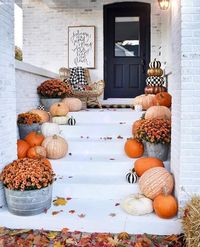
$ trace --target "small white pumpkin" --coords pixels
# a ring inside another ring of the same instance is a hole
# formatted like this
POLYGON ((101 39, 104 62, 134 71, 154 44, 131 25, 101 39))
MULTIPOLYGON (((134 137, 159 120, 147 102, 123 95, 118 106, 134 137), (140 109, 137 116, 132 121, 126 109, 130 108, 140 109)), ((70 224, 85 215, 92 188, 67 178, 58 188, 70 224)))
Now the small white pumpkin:
POLYGON ((129 214, 137 216, 142 215, 148 214, 153 212, 153 204, 151 199, 147 198, 144 196, 140 194, 132 194, 128 196, 120 203, 120 204, 123 210, 129 214))
POLYGON ((52 121, 53 123, 57 123, 59 125, 66 125, 68 122, 69 117, 67 116, 58 116, 56 117, 52 117, 52 121))
POLYGON ((46 148, 47 156, 47 158, 52 159, 58 159, 63 157, 67 154, 68 150, 68 144, 65 139, 59 136, 55 135, 51 136, 50 136, 46 138, 45 138, 42 144, 42 146, 46 148))
POLYGON ((61 132, 60 131, 59 127, 57 123, 43 123, 41 127, 42 134, 46 137, 50 136, 57 135, 61 132))

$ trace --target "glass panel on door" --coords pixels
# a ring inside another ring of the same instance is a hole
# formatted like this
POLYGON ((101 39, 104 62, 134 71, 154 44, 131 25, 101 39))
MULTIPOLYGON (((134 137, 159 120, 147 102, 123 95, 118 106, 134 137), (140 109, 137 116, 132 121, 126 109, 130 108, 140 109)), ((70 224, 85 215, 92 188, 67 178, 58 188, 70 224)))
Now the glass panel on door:
POLYGON ((138 17, 115 17, 115 56, 118 57, 138 57, 140 54, 140 18, 138 17))

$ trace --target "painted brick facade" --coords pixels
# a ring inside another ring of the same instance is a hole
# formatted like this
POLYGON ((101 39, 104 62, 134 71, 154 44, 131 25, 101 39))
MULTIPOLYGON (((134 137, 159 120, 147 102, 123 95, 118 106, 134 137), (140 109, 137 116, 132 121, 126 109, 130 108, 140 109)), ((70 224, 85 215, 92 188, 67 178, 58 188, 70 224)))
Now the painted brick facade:
MULTIPOLYGON (((93 80, 103 79, 103 9, 99 10, 94 10, 90 12, 87 12, 83 10, 75 9, 52 9, 39 0, 29 1, 31 0, 23 0, 24 30, 24 44, 23 48, 24 56, 24 61, 47 69, 51 71, 58 72, 58 69, 63 66, 68 66, 68 26, 81 25, 96 25, 96 69, 91 70, 91 76, 93 80)), ((157 0, 148 0, 144 2, 151 3, 152 7, 151 22, 151 52, 152 58, 157 57, 164 61, 162 58, 162 48, 161 43, 162 29, 161 18, 165 18, 159 8, 157 0)), ((104 4, 115 2, 123 2, 119 1, 104 0, 104 4)), ((167 33, 165 29, 163 33, 167 33)))
POLYGON ((9 162, 16 158, 16 98, 15 81, 14 58, 14 0, 8 1, 0 1, 0 35, 1 39, 0 46, 0 76, 1 74, 0 83, 0 135, 1 139, 0 146, 0 169, 9 162))

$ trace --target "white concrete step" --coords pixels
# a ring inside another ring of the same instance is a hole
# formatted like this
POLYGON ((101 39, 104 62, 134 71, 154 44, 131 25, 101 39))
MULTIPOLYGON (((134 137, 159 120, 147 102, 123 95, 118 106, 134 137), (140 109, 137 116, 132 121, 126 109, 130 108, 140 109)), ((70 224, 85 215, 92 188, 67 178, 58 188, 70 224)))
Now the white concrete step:
POLYGON ((125 123, 132 123, 138 119, 142 116, 143 112, 137 112, 133 110, 127 109, 104 109, 100 110, 88 110, 77 112, 71 112, 67 115, 72 116, 76 119, 77 123, 77 125, 82 124, 96 124, 105 123, 109 124, 116 123, 123 125, 125 123))
POLYGON ((104 139, 110 137, 114 139, 118 139, 122 138, 125 139, 132 136, 131 129, 132 131, 132 123, 120 124, 113 123, 109 124, 104 123, 92 125, 79 123, 80 124, 78 124, 74 126, 64 125, 60 125, 61 135, 67 140, 73 138, 80 138, 85 139, 89 138, 104 139))
MULTIPOLYGON (((178 234, 182 232, 180 220, 176 218, 165 220, 158 217, 153 213, 145 216, 132 216, 127 214, 121 209, 119 200, 106 200, 103 196, 95 199, 77 199, 73 198, 64 206, 53 206, 45 213, 36 216, 22 217, 13 215, 8 212, 6 208, 0 209, 0 221, 3 226, 13 228, 13 224, 16 229, 31 229, 58 230, 65 228, 68 228, 71 232, 76 230, 86 232, 108 232, 117 233, 125 231, 131 234, 142 234, 144 233, 161 235, 178 234), (56 211, 60 213, 54 215, 51 213, 56 211)), ((62 196, 66 198, 72 195, 63 193, 62 196)))

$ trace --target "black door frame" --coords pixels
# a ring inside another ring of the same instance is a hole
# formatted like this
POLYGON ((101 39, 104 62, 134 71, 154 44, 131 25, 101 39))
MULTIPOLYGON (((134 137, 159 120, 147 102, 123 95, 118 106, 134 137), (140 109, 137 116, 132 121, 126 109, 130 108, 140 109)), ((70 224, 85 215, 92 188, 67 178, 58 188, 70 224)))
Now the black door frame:
POLYGON ((144 67, 146 72, 147 71, 149 62, 150 61, 151 47, 151 4, 149 3, 135 2, 121 2, 117 3, 114 3, 106 5, 104 5, 103 12, 104 40, 104 78, 105 84, 104 95, 104 99, 108 98, 110 94, 110 90, 108 82, 108 63, 107 54, 109 53, 109 49, 107 41, 107 40, 104 38, 108 36, 109 30, 112 30, 112 23, 108 23, 111 25, 107 25, 108 19, 108 13, 111 7, 112 8, 127 8, 131 6, 141 9, 148 8, 149 15, 146 17, 150 20, 149 21, 148 25, 145 25, 145 39, 150 41, 146 43, 146 48, 145 46, 146 51, 148 51, 145 55, 145 62, 144 67))

